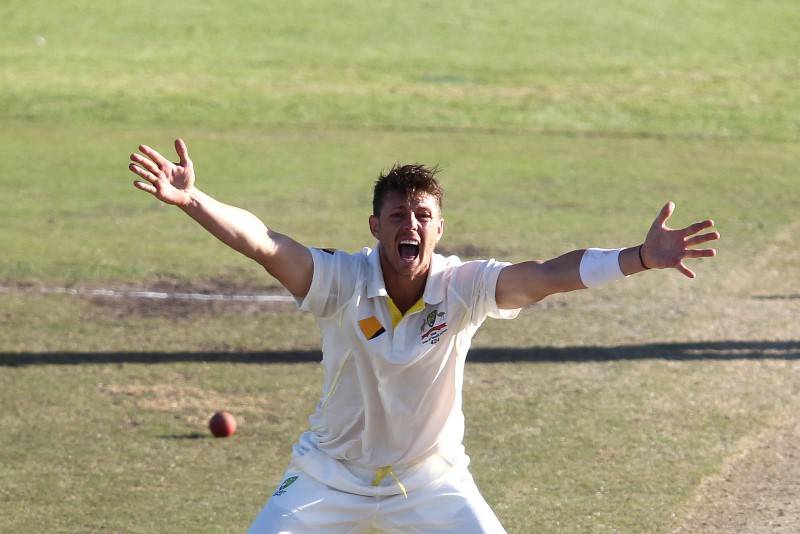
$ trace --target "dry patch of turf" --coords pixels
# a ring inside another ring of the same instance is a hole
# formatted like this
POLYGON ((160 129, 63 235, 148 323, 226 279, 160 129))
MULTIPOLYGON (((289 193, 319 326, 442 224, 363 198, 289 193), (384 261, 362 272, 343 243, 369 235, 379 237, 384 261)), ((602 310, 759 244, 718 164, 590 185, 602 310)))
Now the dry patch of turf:
POLYGON ((271 312, 293 311, 297 309, 295 302, 271 302, 248 300, 236 300, 237 297, 290 296, 287 292, 280 288, 224 279, 189 281, 167 278, 161 278, 149 284, 111 283, 103 285, 80 283, 59 287, 51 287, 41 284, 8 280, 0 283, 4 293, 31 294, 51 294, 58 293, 69 294, 92 304, 98 315, 112 319, 122 319, 134 316, 183 318, 200 316, 209 317, 231 314, 248 316, 271 312), (137 292, 163 293, 171 296, 164 298, 147 298, 131 294, 137 292), (191 298, 190 295, 214 296, 221 300, 191 298), (115 294, 97 294, 105 290, 113 291, 115 294))
MULTIPOLYGON (((679 534, 774 534, 800 533, 800 419, 795 408, 787 406, 778 413, 760 434, 743 438, 736 448, 736 452, 728 457, 717 473, 704 479, 695 492, 695 499, 690 512, 674 533, 679 534)), ((754 328, 778 338, 797 339, 798 298, 796 288, 796 266, 800 260, 800 253, 794 244, 800 220, 785 227, 757 254, 745 272, 733 272, 729 278, 731 292, 750 296, 748 305, 735 307, 734 312, 741 318, 738 323, 743 330, 754 328)), ((795 380, 798 371, 794 362, 787 361, 782 372, 788 382, 795 380)), ((764 357, 781 358, 781 354, 764 350, 764 357)))
POLYGON ((223 315, 254 316, 269 312, 282 312, 295 311, 298 307, 293 303, 271 302, 202 301, 172 298, 158 299, 98 297, 89 297, 89 300, 98 313, 108 318, 123 319, 136 316, 152 317, 192 318, 199 317, 217 317, 223 315))
POLYGON ((800 452, 796 446, 800 441, 800 420, 793 414, 785 414, 784 418, 755 439, 746 439, 742 444, 741 452, 730 458, 720 473, 704 480, 697 492, 696 508, 674 534, 727 534, 731 533, 752 534, 793 534, 800 531, 800 452))
POLYGON ((112 403, 131 403, 141 410, 179 414, 180 418, 192 426, 202 426, 211 414, 222 409, 236 414, 237 419, 240 424, 247 422, 243 414, 256 415, 261 419, 275 424, 281 419, 274 413, 274 404, 267 395, 226 394, 182 382, 178 374, 168 382, 153 384, 98 384, 98 389, 111 398, 112 403))

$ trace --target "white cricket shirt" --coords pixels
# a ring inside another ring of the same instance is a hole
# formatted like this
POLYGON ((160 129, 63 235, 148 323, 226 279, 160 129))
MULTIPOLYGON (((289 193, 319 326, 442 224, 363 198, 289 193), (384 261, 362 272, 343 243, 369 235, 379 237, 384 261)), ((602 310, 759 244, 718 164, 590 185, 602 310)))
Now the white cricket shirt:
POLYGON ((424 485, 448 465, 465 465, 469 462, 463 447, 462 383, 465 358, 474 333, 487 317, 514 319, 520 310, 499 310, 495 300, 495 288, 500 271, 509 264, 490 260, 462 262, 458 257, 434 254, 423 296, 424 308, 415 312, 410 311, 393 327, 377 247, 354 254, 310 248, 314 265, 313 280, 307 296, 299 302, 300 308, 315 315, 321 330, 324 373, 323 393, 310 420, 311 427, 293 447, 292 464, 320 481, 342 490, 365 495, 389 495, 424 485), (382 468, 391 470, 392 478, 374 474, 382 468))

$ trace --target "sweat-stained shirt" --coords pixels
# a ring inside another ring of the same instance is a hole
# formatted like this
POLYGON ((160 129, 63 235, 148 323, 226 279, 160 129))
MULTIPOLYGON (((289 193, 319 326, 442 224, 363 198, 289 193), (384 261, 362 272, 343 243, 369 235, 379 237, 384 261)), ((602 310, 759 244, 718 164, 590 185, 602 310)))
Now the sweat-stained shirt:
POLYGON ((469 464, 463 445, 462 385, 465 359, 473 335, 487 317, 509 319, 518 316, 519 310, 499 310, 495 300, 495 288, 500 271, 509 264, 490 260, 462 262, 458 257, 434 254, 421 303, 407 312, 395 326, 377 249, 366 248, 355 254, 311 248, 314 266, 312 284, 306 297, 298 301, 301 309, 313 313, 321 329, 324 376, 322 396, 309 420, 311 427, 293 447, 292 466, 330 486, 360 495, 391 495, 412 490, 434 480, 450 467, 469 464))

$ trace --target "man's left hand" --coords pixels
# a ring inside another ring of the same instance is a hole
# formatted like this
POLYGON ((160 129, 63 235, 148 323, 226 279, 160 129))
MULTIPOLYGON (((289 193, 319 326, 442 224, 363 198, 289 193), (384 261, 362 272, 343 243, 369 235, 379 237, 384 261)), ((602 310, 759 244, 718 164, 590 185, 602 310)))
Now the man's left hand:
POLYGON ((641 256, 645 267, 654 269, 675 268, 689 278, 693 278, 697 275, 685 265, 684 260, 689 259, 715 256, 716 250, 712 248, 697 249, 689 248, 701 244, 719 239, 720 235, 717 231, 699 234, 703 230, 714 226, 714 221, 710 219, 695 223, 683 229, 672 229, 665 225, 675 209, 675 203, 669 202, 663 207, 651 226, 641 250, 641 256))

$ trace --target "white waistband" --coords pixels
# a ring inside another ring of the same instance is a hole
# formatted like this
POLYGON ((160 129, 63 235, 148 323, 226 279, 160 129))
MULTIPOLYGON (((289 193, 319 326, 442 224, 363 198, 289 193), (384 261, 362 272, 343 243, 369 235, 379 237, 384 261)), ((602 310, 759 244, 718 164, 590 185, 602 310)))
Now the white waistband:
POLYGON ((468 456, 462 453, 460 458, 446 458, 443 454, 435 453, 419 461, 403 465, 380 466, 372 467, 333 459, 310 443, 305 434, 293 448, 292 464, 298 469, 327 485, 346 492, 368 496, 386 496, 406 493, 436 481, 454 467, 465 467, 469 462, 468 456))

